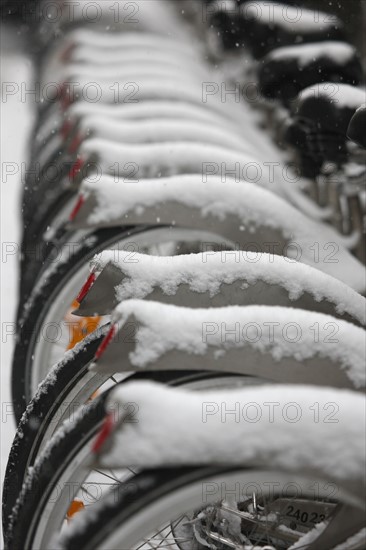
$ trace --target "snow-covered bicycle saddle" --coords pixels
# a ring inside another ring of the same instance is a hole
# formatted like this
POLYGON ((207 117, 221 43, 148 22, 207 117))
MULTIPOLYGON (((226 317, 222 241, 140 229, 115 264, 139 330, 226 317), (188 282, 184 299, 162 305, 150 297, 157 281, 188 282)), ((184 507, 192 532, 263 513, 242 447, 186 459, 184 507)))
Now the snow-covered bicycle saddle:
POLYGON ((293 104, 293 117, 284 134, 284 138, 287 143, 299 150, 300 155, 308 156, 320 167, 324 161, 329 161, 341 165, 347 160, 348 154, 346 145, 347 139, 346 134, 351 119, 358 107, 365 102, 365 90, 346 84, 327 82, 308 87, 301 92, 293 104))
POLYGON ((362 68, 359 56, 356 49, 347 43, 334 41, 323 41, 325 42, 303 44, 278 48, 273 50, 262 59, 259 65, 258 76, 261 93, 267 98, 277 98, 286 103, 290 100, 295 98, 300 91, 312 85, 322 82, 336 82, 354 85, 358 85, 362 79, 362 68))
POLYGON ((227 0, 223 2, 218 0, 206 7, 207 19, 219 30, 225 48, 233 49, 243 45, 250 50, 255 58, 260 58, 273 49, 277 47, 303 43, 331 40, 344 40, 343 24, 335 15, 291 5, 275 2, 255 1, 246 1, 238 3, 234 0, 227 0))
POLYGON ((363 148, 366 148, 366 137, 365 133, 366 121, 366 104, 361 106, 360 106, 354 114, 349 124, 347 132, 347 136, 353 141, 363 148))

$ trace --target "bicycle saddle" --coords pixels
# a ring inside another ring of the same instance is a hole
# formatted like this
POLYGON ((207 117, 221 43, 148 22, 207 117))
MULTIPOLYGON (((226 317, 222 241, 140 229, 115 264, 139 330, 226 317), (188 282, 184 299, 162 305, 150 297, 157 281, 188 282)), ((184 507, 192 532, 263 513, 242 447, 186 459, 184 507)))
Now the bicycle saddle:
POLYGON ((363 148, 366 148, 366 134, 365 130, 366 126, 366 105, 362 105, 364 106, 359 107, 352 117, 347 130, 347 136, 353 141, 363 148))
POLYGON ((332 40, 344 40, 343 24, 336 16, 317 11, 309 10, 287 4, 273 3, 263 1, 253 2, 248 0, 244 1, 230 0, 221 1, 217 0, 206 5, 206 18, 218 32, 224 49, 235 49, 243 45, 249 49, 255 58, 260 58, 273 49, 282 46, 302 43, 332 40))
POLYGON ((362 67, 356 49, 352 46, 342 42, 330 41, 284 47, 273 50, 265 56, 260 64, 258 74, 260 91, 266 97, 273 99, 278 99, 285 103, 295 98, 300 91, 307 87, 320 82, 337 82, 355 85, 359 84, 362 78, 362 67))
POLYGON ((323 162, 328 161, 340 165, 344 164, 348 157, 346 136, 349 123, 358 106, 365 101, 365 91, 347 84, 338 84, 326 82, 309 87, 302 91, 294 103, 292 120, 288 123, 283 137, 284 141, 298 150, 303 161, 304 175, 313 176, 319 174, 323 162))

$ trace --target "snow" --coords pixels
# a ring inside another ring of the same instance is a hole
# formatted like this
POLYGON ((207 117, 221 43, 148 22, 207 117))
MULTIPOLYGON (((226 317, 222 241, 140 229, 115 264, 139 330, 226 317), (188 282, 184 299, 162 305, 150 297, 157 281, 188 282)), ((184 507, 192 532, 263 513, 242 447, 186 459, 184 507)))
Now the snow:
POLYGON ((201 121, 190 121, 178 119, 163 120, 160 118, 152 118, 146 121, 124 121, 106 120, 101 116, 96 116, 90 115, 80 120, 78 130, 84 135, 91 135, 100 138, 111 139, 118 143, 139 143, 160 142, 187 141, 206 143, 225 146, 238 151, 243 150, 247 147, 245 140, 237 133, 232 129, 228 130, 218 127, 214 124, 201 121))
MULTIPOLYGON (((302 550, 306 549, 306 546, 313 541, 315 541, 327 525, 325 522, 323 522, 318 524, 310 531, 304 535, 295 543, 287 550, 302 550)), ((366 542, 366 529, 359 530, 359 532, 352 536, 342 543, 339 544, 331 550, 348 550, 353 548, 357 550, 357 548, 362 548, 361 542, 366 542)))
POLYGON ((341 22, 334 15, 330 15, 324 12, 305 9, 301 7, 291 6, 285 4, 275 3, 271 3, 263 1, 255 1, 243 6, 243 13, 247 19, 254 19, 262 22, 268 25, 276 25, 294 33, 317 31, 321 29, 325 30, 335 25, 342 26, 341 22))
MULTIPOLYGON (((104 25, 109 26, 116 25, 118 29, 128 31, 145 31, 179 38, 186 36, 186 30, 182 24, 178 16, 178 11, 171 8, 165 1, 159 0, 149 0, 149 2, 142 0, 136 0, 131 4, 130 0, 120 0, 116 3, 115 0, 105 0, 101 3, 92 5, 88 0, 82 0, 71 4, 65 4, 63 11, 63 22, 68 22, 71 20, 74 25, 87 23, 89 28, 92 29, 94 23, 97 30, 101 23, 101 17, 104 25)), ((58 21, 54 24, 52 18, 49 27, 55 33, 59 25, 58 21)))
MULTIPOLYGON (((21 163, 26 161, 27 141, 33 120, 32 111, 32 101, 23 102, 20 93, 1 98, 1 132, 1 155, 3 174, 1 189, 1 235, 2 245, 1 278, 1 309, 2 329, 3 333, 1 351, 1 401, 2 405, 1 426, 1 486, 2 484, 11 444, 15 433, 15 426, 10 388, 10 377, 12 356, 15 339, 14 334, 19 276, 18 272, 19 250, 21 234, 20 225, 20 196, 22 185, 21 163), (15 166, 15 172, 4 178, 4 171, 7 162, 9 167, 15 166)), ((1 70, 1 83, 12 82, 20 86, 25 85, 31 90, 31 63, 21 50, 21 42, 14 38, 15 31, 1 23, 1 39, 2 47, 1 70)), ((2 541, 2 526, 0 521, 0 541, 2 541)))
MULTIPOLYGON (((159 76, 159 72, 167 77, 170 76, 186 74, 187 79, 194 77, 201 82, 212 78, 213 72, 208 70, 207 66, 197 62, 193 63, 190 59, 178 59, 171 54, 162 53, 154 54, 150 51, 142 51, 116 58, 114 63, 113 58, 114 51, 108 55, 108 63, 105 62, 105 54, 97 56, 93 56, 89 59, 80 55, 74 54, 77 62, 72 63, 65 66, 61 65, 58 71, 54 84, 58 84, 55 88, 55 92, 59 91, 61 85, 65 82, 78 82, 80 78, 84 78, 82 86, 88 88, 85 83, 86 79, 91 87, 91 82, 95 86, 100 82, 108 78, 111 80, 110 84, 114 90, 118 81, 136 82, 134 80, 148 75, 152 76, 159 76), (98 83, 95 82, 95 72, 98 71, 98 83)), ((42 86, 48 87, 50 73, 46 71, 43 75, 42 86)), ((53 100, 53 95, 47 94, 49 100, 53 100)))
POLYGON ((145 101, 141 103, 120 105, 112 104, 91 104, 87 102, 76 102, 70 106, 63 117, 60 110, 56 108, 50 117, 50 120, 45 121, 35 138, 37 145, 41 145, 43 142, 52 132, 59 131, 64 120, 68 120, 74 122, 83 117, 91 115, 104 118, 105 122, 109 119, 116 121, 133 120, 149 120, 153 118, 166 119, 174 119, 201 121, 209 123, 214 123, 220 127, 224 127, 243 134, 243 130, 236 121, 227 120, 222 114, 214 112, 201 106, 187 103, 181 103, 173 101, 155 100, 157 101, 145 101))
POLYGON ((333 550, 349 550, 349 548, 353 548, 353 547, 357 548, 357 546, 361 547, 362 543, 365 547, 366 545, 366 528, 365 528, 360 531, 345 541, 345 543, 342 543, 336 546, 333 550))
MULTIPOLYGON (((268 463, 269 457, 275 467, 293 469, 302 473, 303 468, 310 467, 321 474, 329 474, 340 480, 347 478, 357 483, 364 460, 362 444, 364 433, 364 401, 356 393, 285 386, 274 386, 244 393, 195 395, 148 384, 138 384, 122 388, 121 400, 141 402, 139 432, 138 438, 132 425, 123 430, 122 446, 118 458, 126 460, 135 453, 144 465, 158 464, 162 459, 173 465, 185 460, 185 454, 196 463, 208 458, 218 462, 234 457, 242 463, 268 463), (233 423, 230 429, 215 417, 209 431, 197 420, 202 416, 202 399, 228 400, 228 409, 239 400, 281 400, 281 404, 297 400, 305 412, 315 401, 323 403, 336 402, 342 415, 341 422, 330 426, 315 423, 303 417, 297 425, 280 422, 273 426, 264 421, 254 425, 246 423, 245 427, 233 423), (187 445, 180 445, 187 434, 187 445), (303 437, 297 437, 300 429, 303 437)), ((23 103, 19 94, 7 97, 2 106, 3 124, 6 129, 5 137, 2 141, 2 161, 19 164, 25 159, 26 141, 30 127, 30 102, 23 103)), ((313 286, 301 278, 307 272, 304 266, 297 283, 295 275, 287 280, 276 270, 277 258, 269 281, 282 285, 294 298, 304 291, 313 292, 317 299, 330 299, 341 310, 350 310, 362 321, 361 302, 352 291, 335 280, 327 289, 326 280, 317 273, 313 286), (315 280, 320 284, 315 295, 315 280)), ((341 362, 348 376, 358 385, 364 385, 364 373, 361 369, 360 343, 362 339, 360 330, 337 320, 340 330, 336 336, 342 340, 340 346, 309 346, 307 338, 298 348, 298 357, 302 359, 310 354, 328 355, 341 362)), ((154 339, 147 348, 148 339, 137 352, 136 360, 141 364, 151 360, 152 355, 162 353, 157 344, 157 327, 166 328, 170 340, 169 345, 177 345, 177 337, 185 349, 200 350, 202 342, 188 339, 193 333, 195 317, 191 310, 178 310, 182 327, 181 334, 173 335, 167 322, 156 308, 156 304, 152 304, 150 323, 146 336, 154 339), (184 327, 189 328, 187 335, 184 327)), ((19 216, 14 214, 19 210, 21 182, 20 171, 3 181, 2 220, 2 241, 19 246, 20 239, 19 216)), ((14 340, 7 338, 1 352, 2 445, 1 454, 1 478, 3 475, 14 430, 10 410, 9 374, 14 340)), ((2 263, 1 313, 3 322, 14 324, 18 274, 17 269, 17 256, 11 252, 2 263)), ((166 22, 166 2, 139 2, 139 8, 143 13, 141 26, 186 40, 173 13, 166 22)), ((272 227, 280 227, 286 233, 305 239, 309 237, 301 223, 303 217, 299 212, 281 207, 279 212, 272 212, 260 207, 261 200, 270 197, 258 194, 256 207, 262 222, 272 227)), ((2 57, 2 82, 30 83, 30 62, 14 51, 2 57)), ((202 104, 201 96, 191 94, 190 85, 180 96, 197 104, 175 106, 172 102, 154 102, 156 116, 168 107, 184 114, 184 110, 198 113, 202 104)), ((259 223, 253 212, 244 212, 251 200, 254 208, 256 195, 247 185, 243 190, 248 192, 248 197, 238 206, 232 197, 228 202, 226 213, 238 212, 250 223, 259 223)), ((176 284, 186 277, 189 284, 198 289, 205 284, 198 271, 196 280, 186 272, 179 271, 174 281, 172 271, 166 267, 172 279, 165 278, 162 283, 166 292, 173 292, 176 284)), ((219 203, 213 187, 207 195, 207 203, 202 199, 202 191, 207 192, 207 188, 199 189, 197 195, 203 215, 213 213, 218 216, 223 205, 219 203)), ((111 104, 111 116, 135 116, 138 110, 142 119, 153 103, 147 102, 139 105, 123 105, 123 111, 111 104)), ((356 287, 361 288, 358 263, 342 250, 341 267, 347 269, 351 282, 357 281, 356 287)), ((276 309, 281 322, 307 322, 310 318, 297 311, 276 309)), ((263 143, 263 150, 272 150, 267 137, 249 126, 246 131, 251 142, 263 143)), ((122 317, 138 309, 142 316, 149 309, 137 302, 127 302, 118 312, 122 317)), ((157 97, 162 88, 156 80, 147 82, 145 97, 157 97)), ((273 348, 274 359, 293 353, 283 340, 273 348)), ((257 320, 264 322, 264 308, 252 308, 246 315, 255 315, 257 320)), ((164 83, 168 97, 176 98, 181 92, 174 83, 170 88, 164 83)), ((245 120, 245 105, 231 111, 232 123, 237 122, 234 113, 241 112, 240 121, 245 120)), ((355 104, 360 95, 345 93, 342 102, 355 104)), ((306 220, 307 226, 312 226, 314 235, 327 234, 325 229, 306 220)), ((301 25, 312 27, 310 12, 304 10, 301 25)), ((134 199, 142 199, 138 192, 136 197, 126 194, 131 208, 142 205, 134 199)), ((217 96, 215 117, 219 117, 228 107, 219 105, 221 97, 217 96)), ((196 195, 192 194, 194 182, 192 177, 192 185, 181 189, 187 203, 189 191, 196 200, 196 195)), ((47 391, 47 385, 53 381, 57 371, 52 371, 39 392, 47 391)), ((103 2, 103 10, 115 6, 115 0, 103 2)), ((283 9, 282 16, 276 11, 277 24, 284 24, 283 9)), ((208 282, 210 291, 215 292, 217 280, 208 282)), ((270 196, 272 210, 276 210, 277 198, 270 196)), ((247 279, 250 284, 256 276, 249 269, 247 279)), ((177 180, 177 184, 190 183, 188 177, 177 180)), ((286 5, 286 13, 289 19, 295 14, 286 5)), ((314 316, 321 321, 329 321, 330 317, 314 316)), ((296 269, 292 263, 288 265, 291 275, 296 269)), ((120 216, 120 210, 114 210, 108 214, 120 216)), ((143 205, 148 205, 152 200, 150 194, 143 205)), ((118 39, 127 40, 128 35, 118 35, 118 39)), ((117 198, 123 202, 126 197, 118 193, 117 198)), ((66 427, 57 437, 63 437, 67 431, 66 427)), ((109 110, 109 105, 93 107, 109 110)), ((269 277, 268 271, 263 270, 262 277, 269 277)), ((190 58, 188 44, 183 46, 190 58)), ((75 350, 64 356, 67 361, 75 350)), ((335 233, 329 232, 329 237, 334 239, 335 233)), ((6 43, 10 37, 4 31, 6 43)), ((90 40, 98 38, 90 33, 90 40)), ((222 276, 218 268, 216 277, 222 276)), ((126 190, 120 181, 121 191, 126 190)), ((103 41, 100 33, 97 41, 103 41)), ((202 119, 206 118, 201 108, 202 119)), ((136 455, 132 463, 137 464, 136 455)), ((155 149, 154 155, 162 150, 155 149)), ((79 104, 75 109, 84 108, 79 104)), ((336 272, 342 271, 338 265, 336 272)), ((112 453, 110 460, 116 459, 112 453)), ((177 42, 175 48, 181 49, 177 42)), ((99 60, 105 62, 105 56, 99 60)))
POLYGON ((289 262, 287 258, 263 253, 257 254, 249 251, 244 254, 216 252, 165 257, 152 256, 145 254, 132 253, 119 250, 107 250, 96 256, 91 263, 91 270, 100 272, 110 263, 121 271, 121 283, 114 288, 115 297, 120 301, 132 298, 144 299, 159 287, 166 295, 175 295, 180 285, 187 285, 191 291, 200 293, 209 292, 211 297, 219 293, 221 285, 243 281, 243 293, 260 280, 270 285, 278 285, 288 292, 290 300, 296 302, 305 293, 309 293, 317 303, 325 300, 333 305, 339 314, 347 313, 362 324, 366 325, 366 299, 342 282, 312 267, 293 261, 289 262))
POLYGON ((69 32, 65 38, 65 49, 69 47, 69 42, 75 45, 80 44, 94 48, 106 48, 108 49, 121 47, 126 48, 139 48, 144 47, 162 49, 177 49, 177 51, 192 55, 193 57, 197 57, 197 52, 196 43, 194 47, 186 36, 182 34, 174 39, 163 35, 154 34, 147 32, 142 32, 106 33, 88 28, 79 28, 76 30, 69 32))
MULTIPOLYGON (((135 104, 114 105, 103 104, 91 105, 86 102, 77 102, 69 107, 66 115, 71 119, 91 115, 107 117, 116 120, 134 119, 139 120, 144 120, 152 118, 161 118, 165 119, 180 118, 184 120, 190 119, 198 121, 199 120, 215 122, 219 125, 232 128, 237 126, 232 123, 219 114, 207 109, 201 105, 197 105, 166 100, 157 100, 155 101, 147 101, 135 104)), ((238 125, 237 131, 240 129, 238 125)))
POLYGON ((273 50, 266 56, 266 60, 271 61, 295 59, 299 62, 299 67, 304 68, 309 64, 321 58, 326 57, 340 64, 345 64, 351 60, 356 54, 355 48, 349 44, 336 41, 323 41, 325 42, 320 42, 283 47, 277 48, 273 50))
POLYGON ((191 392, 180 388, 171 388, 150 382, 124 384, 114 390, 108 398, 107 410, 115 410, 119 404, 134 403, 138 408, 134 416, 136 421, 117 425, 107 445, 108 451, 97 458, 100 467, 124 467, 132 464, 136 467, 150 467, 165 465, 239 464, 243 466, 267 467, 305 475, 309 474, 350 487, 361 501, 365 487, 364 467, 365 459, 364 435, 365 431, 365 397, 346 390, 322 389, 310 386, 299 387, 287 385, 253 387, 236 390, 191 392), (318 403, 321 411, 325 404, 333 403, 337 404, 336 422, 314 421, 313 406, 318 403), (269 413, 269 404, 276 404, 272 413, 269 413))
MULTIPOLYGON (((254 237, 249 242, 255 240, 254 234, 260 227, 278 231, 286 242, 296 243, 296 255, 301 250, 301 262, 315 267, 341 280, 359 292, 363 292, 366 284, 364 266, 347 251, 342 244, 342 238, 331 228, 307 217, 281 198, 255 184, 239 182, 229 179, 224 183, 219 176, 211 176, 206 184, 202 182, 202 175, 187 175, 128 183, 109 177, 98 177, 96 182, 84 180, 80 191, 87 197, 92 195, 97 204, 86 220, 86 225, 99 224, 111 225, 125 222, 127 214, 135 213, 139 222, 144 222, 143 214, 145 208, 160 205, 165 205, 170 201, 176 204, 179 196, 179 204, 199 210, 203 221, 210 215, 219 223, 232 216, 231 229, 233 233, 238 229, 237 224, 252 232, 254 237), (333 259, 329 261, 329 253, 336 250, 333 259), (314 253, 314 245, 319 252, 319 259, 314 253)), ((142 163, 149 166, 156 161, 158 152, 166 154, 166 161, 161 156, 157 162, 174 166, 175 172, 178 161, 182 167, 187 163, 191 166, 193 159, 188 153, 196 152, 204 160, 204 151, 210 149, 200 145, 197 149, 192 145, 154 145, 135 147, 136 156, 123 154, 124 146, 115 148, 120 151, 120 157, 113 156, 113 152, 109 149, 107 161, 115 162, 116 158, 133 159, 142 170, 142 163)), ((294 250, 286 249, 283 254, 289 255, 294 254, 294 250)), ((224 154, 217 148, 212 146, 212 152, 217 149, 217 155, 224 154)), ((81 220, 83 206, 78 214, 81 220)), ((126 152, 131 151, 131 147, 126 147, 126 152)), ((170 219, 161 223, 171 223, 170 219)))
MULTIPOLYGON (((241 349, 250 348, 262 354, 271 354, 273 361, 273 368, 281 367, 281 359, 292 358, 301 363, 310 359, 328 359, 335 370, 341 368, 356 388, 365 387, 366 333, 363 329, 347 322, 325 314, 293 308, 270 306, 234 306, 204 309, 196 309, 140 300, 129 300, 120 302, 112 314, 112 323, 116 323, 119 331, 131 316, 138 326, 138 334, 133 351, 129 355, 130 363, 137 368, 147 368, 174 349, 188 354, 202 356, 211 351, 229 352, 232 348, 241 349)), ((98 362, 92 369, 98 370, 98 362)))
POLYGON ((331 103, 335 103, 339 107, 343 108, 356 109, 365 102, 366 96, 366 89, 356 87, 346 84, 328 82, 324 83, 319 83, 311 86, 303 90, 299 95, 299 102, 303 102, 307 99, 313 97, 319 97, 323 96, 328 98, 331 103))
MULTIPOLYGON (((110 78, 99 79, 97 84, 90 83, 90 79, 85 76, 69 83, 72 90, 72 97, 84 99, 91 104, 98 103, 110 104, 121 103, 136 103, 148 100, 166 100, 190 103, 200 106, 204 102, 202 82, 193 81, 192 79, 188 82, 183 73, 180 77, 161 79, 157 77, 140 77, 132 81, 127 78, 114 80, 110 78)), ((241 120, 243 124, 247 122, 244 109, 241 113, 237 111, 238 105, 228 100, 224 102, 220 101, 220 93, 206 102, 207 108, 223 115, 232 120, 241 120)), ((254 127, 249 130, 259 140, 258 131, 254 127)), ((263 148, 266 142, 263 139, 263 148)), ((215 81, 212 86, 216 85, 215 81)))
MULTIPOLYGON (((231 147, 202 143, 194 143, 187 141, 168 142, 149 144, 131 144, 123 143, 117 144, 111 140, 93 138, 82 143, 79 149, 80 156, 87 159, 92 155, 98 155, 98 169, 101 175, 107 175, 112 173, 117 177, 124 174, 124 170, 126 159, 138 166, 138 179, 150 177, 158 178, 160 172, 169 173, 165 175, 188 174, 200 174, 201 181, 205 179, 206 175, 221 173, 223 181, 234 172, 237 181, 252 178, 258 185, 268 188, 279 194, 283 195, 281 176, 281 169, 279 163, 275 163, 273 179, 271 178, 269 164, 263 163, 255 154, 252 149, 253 145, 247 142, 245 149, 233 151, 231 147)), ((128 175, 132 172, 129 164, 128 175)))
POLYGON ((60 72, 58 82, 77 80, 80 77, 87 77, 91 83, 95 78, 95 71, 98 70, 99 78, 112 78, 114 83, 118 80, 125 78, 129 80, 130 82, 137 78, 148 75, 166 76, 182 74, 183 66, 187 75, 201 81, 204 77, 209 78, 210 73, 206 66, 201 66, 189 63, 172 61, 168 63, 166 59, 161 60, 157 59, 147 60, 140 55, 136 58, 130 57, 115 65, 111 65, 107 64, 101 67, 86 63, 76 63, 67 65, 64 70, 60 72))
POLYGON ((154 47, 154 44, 150 45, 142 45, 138 48, 129 49, 126 47, 121 51, 116 48, 106 50, 104 49, 81 45, 77 45, 70 54, 72 63, 79 62, 97 65, 100 64, 107 66, 116 65, 120 62, 124 63, 130 60, 138 60, 146 62, 150 60, 164 60, 178 67, 182 64, 193 69, 202 68, 204 73, 208 72, 208 66, 204 62, 198 51, 195 57, 188 51, 183 48, 176 47, 173 42, 171 48, 170 45, 163 47, 154 47))
POLYGON ((55 383, 59 374, 70 361, 86 347, 89 343, 94 341, 104 335, 105 336, 108 331, 108 325, 100 327, 95 331, 87 336, 73 348, 65 352, 62 359, 51 369, 41 384, 39 384, 37 392, 27 406, 20 420, 15 436, 21 439, 23 436, 23 427, 27 424, 37 402, 43 395, 48 393, 49 390, 55 383))

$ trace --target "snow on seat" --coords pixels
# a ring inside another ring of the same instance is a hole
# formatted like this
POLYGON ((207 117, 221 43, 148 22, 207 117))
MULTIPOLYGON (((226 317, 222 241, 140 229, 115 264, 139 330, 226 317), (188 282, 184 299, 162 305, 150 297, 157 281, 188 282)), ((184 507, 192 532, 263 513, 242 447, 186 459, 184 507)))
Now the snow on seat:
POLYGON ((332 61, 337 65, 343 66, 352 61, 357 54, 355 47, 348 43, 344 42, 326 40, 328 41, 321 42, 298 44, 291 46, 280 47, 273 50, 266 56, 265 61, 284 61, 295 60, 299 63, 299 67, 303 69, 309 64, 313 63, 315 57, 318 57, 328 59, 332 61))
POLYGON ((349 123, 354 113, 365 101, 366 97, 366 93, 365 89, 347 84, 328 82, 323 82, 308 87, 301 92, 294 104, 294 111, 296 116, 316 124, 315 132, 327 131, 340 133, 345 138, 349 123))
POLYGON ((365 423, 365 397, 352 391, 289 385, 253 387, 235 390, 194 392, 178 388, 171 388, 150 382, 136 382, 118 387, 110 394, 106 408, 116 421, 115 428, 95 459, 100 468, 126 467, 133 465, 137 467, 149 467, 191 465, 198 466, 220 464, 296 473, 334 482, 337 486, 351 492, 364 508, 365 472, 365 447, 364 443, 365 423), (123 412, 128 404, 135 404, 133 418, 122 424, 123 412), (314 415, 314 403, 318 403, 321 417, 317 422, 314 415), (334 406, 327 411, 330 402, 334 406))
POLYGON ((243 33, 243 40, 255 57, 259 58, 279 46, 285 46, 294 44, 332 40, 345 40, 344 26, 341 20, 334 15, 330 16, 326 12, 288 5, 284 3, 256 0, 255 2, 244 2, 239 11, 243 33))
POLYGON ((261 62, 259 68, 259 83, 261 91, 266 97, 279 98, 286 101, 294 97, 303 89, 320 81, 329 81, 346 83, 356 85, 362 80, 362 68, 359 56, 356 49, 348 43, 333 41, 325 41, 323 42, 303 44, 278 48, 271 51, 261 62))
POLYGON ((365 102, 365 92, 364 88, 352 86, 348 84, 343 84, 328 82, 323 83, 319 83, 309 87, 304 90, 299 94, 298 103, 301 108, 307 101, 311 101, 319 97, 327 99, 329 102, 339 109, 344 108, 355 110, 363 103, 365 102))
MULTIPOLYGON (((185 175, 172 178, 164 178, 128 183, 110 178, 97 177, 95 182, 84 180, 81 190, 81 206, 69 225, 69 229, 108 227, 123 225, 170 225, 210 231, 213 235, 213 244, 217 236, 223 237, 239 249, 246 249, 286 256, 312 266, 344 282, 359 292, 365 292, 365 278, 363 265, 351 255, 344 245, 345 241, 333 229, 307 217, 281 198, 257 185, 229 180, 223 183, 220 177, 212 177, 204 184, 200 175, 185 175)), ((154 157, 155 145, 145 147, 145 165, 154 162, 156 171, 164 169, 159 159, 154 157)), ((175 159, 168 156, 173 166, 179 161, 182 171, 193 162, 188 152, 195 148, 187 145, 186 156, 175 159)))
POLYGON ((245 251, 236 251, 224 250, 220 252, 208 251, 204 253, 174 256, 153 256, 120 250, 107 250, 96 256, 91 262, 91 271, 94 282, 82 300, 79 308, 74 315, 89 316, 110 314, 119 302, 132 298, 145 299, 182 306, 198 308, 237 305, 271 305, 295 307, 327 314, 361 325, 366 325, 366 302, 365 298, 340 281, 313 268, 281 256, 245 251))
POLYGON ((120 303, 112 313, 112 327, 90 369, 101 374, 110 374, 140 370, 210 370, 254 376, 266 380, 299 384, 305 383, 363 390, 365 386, 366 333, 363 329, 345 321, 324 314, 292 308, 267 306, 234 306, 218 308, 194 309, 141 300, 128 300, 120 303))

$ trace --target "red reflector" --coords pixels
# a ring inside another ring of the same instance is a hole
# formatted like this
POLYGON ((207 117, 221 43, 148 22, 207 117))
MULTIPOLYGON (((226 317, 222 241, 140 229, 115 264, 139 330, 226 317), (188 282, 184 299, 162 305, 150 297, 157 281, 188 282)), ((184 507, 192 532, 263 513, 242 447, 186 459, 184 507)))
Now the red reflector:
POLYGON ((66 108, 67 106, 67 102, 69 98, 69 93, 68 91, 69 89, 65 81, 61 86, 60 93, 60 97, 63 108, 66 108))
POLYGON ((60 59, 63 63, 70 61, 71 55, 74 49, 75 49, 75 45, 74 43, 70 43, 61 54, 60 59))
POLYGON ((83 140, 83 136, 81 134, 77 134, 71 143, 69 147, 69 151, 71 154, 75 154, 83 140))
POLYGON ((76 301, 80 304, 83 300, 96 280, 96 277, 95 273, 91 273, 88 278, 86 282, 81 289, 76 299, 76 301))
POLYGON ((67 120, 65 120, 60 130, 60 132, 63 138, 67 138, 72 129, 72 125, 71 121, 67 120))
POLYGON ((70 215, 69 221, 73 221, 76 217, 78 213, 83 205, 85 201, 85 197, 82 195, 80 195, 75 206, 70 215))
POLYGON ((79 174, 83 167, 85 163, 84 159, 80 158, 78 158, 73 165, 69 173, 69 179, 73 181, 78 174, 79 174))
POLYGON ((60 96, 62 108, 65 110, 73 103, 73 100, 70 87, 66 82, 64 82, 61 87, 60 96))
POLYGON ((116 333, 117 329, 117 325, 113 325, 101 343, 95 354, 95 360, 98 360, 102 356, 106 349, 113 339, 116 333))
POLYGON ((112 412, 106 416, 103 425, 96 439, 93 444, 92 449, 92 453, 98 453, 103 445, 110 435, 113 429, 114 425, 114 421, 112 412))

